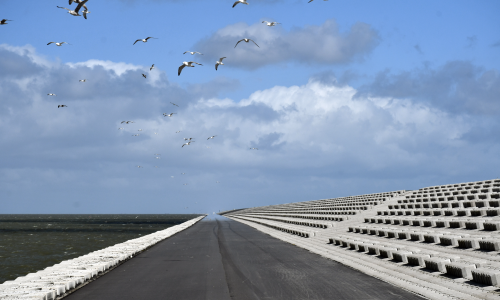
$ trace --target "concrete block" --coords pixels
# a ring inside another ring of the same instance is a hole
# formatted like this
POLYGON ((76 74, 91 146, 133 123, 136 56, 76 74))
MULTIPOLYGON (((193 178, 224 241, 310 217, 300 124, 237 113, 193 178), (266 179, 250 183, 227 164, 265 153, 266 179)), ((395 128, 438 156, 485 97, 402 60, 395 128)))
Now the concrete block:
POLYGON ((408 264, 416 266, 425 267, 425 261, 423 260, 430 258, 430 255, 428 254, 408 254, 407 256, 408 264))
POLYGON ((458 239, 462 237, 461 236, 445 235, 444 235, 440 237, 440 244, 444 246, 458 246, 458 239))
POLYGON ((424 239, 424 234, 426 234, 426 232, 412 232, 411 234, 410 232, 410 237, 412 241, 423 241, 424 239))
POLYGON ((368 254, 375 255, 380 255, 379 248, 382 246, 375 245, 372 245, 368 246, 368 254))
POLYGON ((401 239, 409 239, 410 237, 410 232, 404 231, 400 231, 402 232, 398 232, 398 238, 401 239))
POLYGON ((449 275, 454 277, 472 279, 472 275, 471 271, 477 267, 473 264, 464 263, 456 262, 445 263, 446 273, 449 275))
POLYGON ((481 220, 473 221, 466 221, 465 224, 465 228, 468 229, 481 229, 485 228, 483 226, 484 222, 485 221, 481 220))
POLYGON ((424 220, 423 222, 423 226, 426 227, 432 227, 436 226, 436 224, 435 220, 424 220))
POLYGON ((440 237, 444 235, 443 234, 437 233, 427 233, 429 234, 424 234, 424 241, 427 243, 440 243, 440 237))
POLYGON ((408 263, 407 255, 411 254, 413 253, 409 251, 399 250, 401 251, 396 251, 392 253, 392 259, 398 262, 408 263))
POLYGON ((449 227, 452 228, 461 228, 465 227, 465 222, 460 220, 451 220, 453 221, 449 221, 449 227))
POLYGON ((473 281, 486 285, 491 286, 499 286, 500 284, 500 271, 498 270, 494 270, 483 268, 477 268, 471 270, 473 281))
POLYGON ((500 240, 488 239, 484 239, 479 241, 479 247, 481 250, 490 251, 499 251, 500 249, 500 240))
POLYGON ((446 269, 445 265, 451 261, 447 259, 437 258, 426 258, 424 259, 425 267, 426 268, 430 270, 442 272, 442 273, 446 273, 446 269))
POLYGON ((458 239, 457 240, 458 246, 459 248, 468 249, 470 248, 475 249, 479 249, 479 241, 482 239, 478 238, 460 238, 458 239))
POLYGON ((385 247, 380 247, 379 250, 379 256, 383 258, 386 258, 393 259, 392 253, 398 250, 397 248, 385 247))
POLYGON ((483 226, 484 230, 492 231, 496 231, 500 229, 500 222, 497 222, 487 221, 483 223, 483 226))
POLYGON ((449 221, 447 220, 437 220, 435 221, 436 227, 442 228, 446 228, 449 227, 449 221))
POLYGON ((500 215, 500 209, 489 209, 487 210, 486 211, 486 215, 489 216, 496 216, 500 215))

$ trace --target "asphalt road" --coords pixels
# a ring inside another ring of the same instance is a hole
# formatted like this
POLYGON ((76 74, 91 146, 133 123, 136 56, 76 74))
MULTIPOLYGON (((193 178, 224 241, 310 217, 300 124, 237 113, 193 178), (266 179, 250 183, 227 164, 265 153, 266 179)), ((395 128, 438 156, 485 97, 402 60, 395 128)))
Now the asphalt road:
POLYGON ((93 282, 64 298, 66 300, 91 299, 95 300, 106 299, 134 300, 141 299, 202 299, 217 300, 234 299, 241 300, 282 299, 286 300, 321 299, 381 299, 386 300, 399 299, 424 299, 413 294, 290 244, 271 237, 246 225, 230 221, 202 221, 193 226, 158 244, 93 282))

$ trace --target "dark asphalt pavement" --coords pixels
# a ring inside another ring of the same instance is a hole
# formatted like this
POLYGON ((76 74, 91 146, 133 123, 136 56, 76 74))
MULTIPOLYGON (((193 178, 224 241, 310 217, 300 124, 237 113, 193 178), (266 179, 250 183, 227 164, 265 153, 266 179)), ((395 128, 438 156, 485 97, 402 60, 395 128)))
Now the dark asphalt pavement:
POLYGON ((384 300, 423 299, 413 294, 300 248, 271 237, 246 225, 231 220, 227 221, 202 221, 154 246, 105 275, 66 297, 65 300, 88 300, 113 299, 128 300, 145 299, 149 300, 164 299, 201 299, 218 300, 235 299, 240 300, 281 299, 285 300, 322 299, 379 299, 384 300))

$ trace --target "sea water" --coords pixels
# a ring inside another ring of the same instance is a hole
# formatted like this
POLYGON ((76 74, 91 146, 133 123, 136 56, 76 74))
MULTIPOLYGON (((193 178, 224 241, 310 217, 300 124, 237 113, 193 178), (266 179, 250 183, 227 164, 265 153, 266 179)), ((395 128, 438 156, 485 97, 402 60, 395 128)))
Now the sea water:
POLYGON ((66 260, 73 258, 145 235, 182 223, 200 215, 186 214, 155 214, 127 215, 119 214, 97 215, 18 215, 0 215, 0 283, 40 270, 66 260))

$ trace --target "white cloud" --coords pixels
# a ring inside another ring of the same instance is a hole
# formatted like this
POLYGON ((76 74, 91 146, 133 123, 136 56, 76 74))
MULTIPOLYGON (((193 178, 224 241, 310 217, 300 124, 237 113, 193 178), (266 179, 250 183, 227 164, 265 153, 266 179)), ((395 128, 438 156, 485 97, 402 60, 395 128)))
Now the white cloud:
MULTIPOLYGON (((183 90, 160 77, 158 85, 150 86, 137 76, 138 66, 99 61, 40 68, 36 73, 11 70, 20 81, 28 77, 35 83, 21 90, 11 79, 0 78, 0 145, 2 152, 0 159, 0 192, 11 200, 2 210, 6 212, 22 212, 27 202, 14 200, 42 197, 41 202, 62 207, 58 212, 65 212, 67 198, 89 204, 84 212, 116 212, 115 207, 131 207, 151 212, 163 207, 178 208, 190 200, 209 199, 214 203, 239 207, 269 203, 277 198, 295 201, 349 194, 354 189, 357 193, 381 191, 397 186, 404 190, 417 177, 468 175, 474 176, 491 174, 488 166, 498 163, 499 143, 477 134, 487 129, 481 120, 469 115, 450 113, 431 105, 404 98, 360 95, 355 88, 313 79, 301 86, 278 86, 254 92, 246 99, 203 97, 203 85, 183 90), (91 80, 83 84, 77 81, 83 71, 91 80), (193 145, 181 147, 185 138, 195 137, 193 145), (47 90, 58 88, 57 97, 46 97, 47 90), (161 116, 163 112, 177 114, 170 118, 161 116), (57 108, 57 103, 67 103, 67 108, 57 108), (119 124, 123 120, 134 120, 133 124, 119 124), (473 142, 463 137, 472 135, 477 139, 473 142), (178 103, 180 107, 171 106, 170 101, 178 103), (161 153, 161 159, 156 159, 154 153, 161 153), (137 207, 137 199, 141 199, 141 207, 137 207), (215 180, 225 183, 215 186, 215 180), (361 189, 352 183, 359 182, 361 189)), ((31 70, 38 59, 35 52, 32 58, 4 48, 3 58, 16 59, 31 70)), ((233 81, 224 79, 213 83, 222 86, 234 85, 233 81)))

